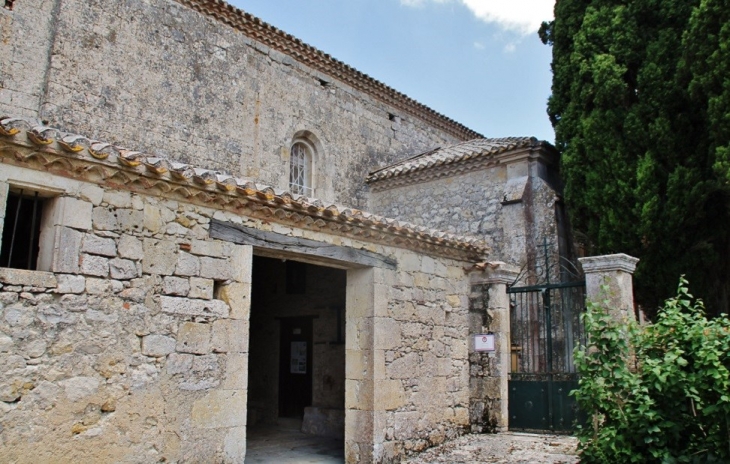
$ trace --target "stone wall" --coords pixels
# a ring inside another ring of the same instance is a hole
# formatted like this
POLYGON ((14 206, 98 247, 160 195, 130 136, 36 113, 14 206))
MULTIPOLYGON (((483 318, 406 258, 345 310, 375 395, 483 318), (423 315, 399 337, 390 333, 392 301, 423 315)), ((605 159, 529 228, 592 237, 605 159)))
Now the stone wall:
POLYGON ((49 272, 0 268, 0 379, 0 443, 0 461, 31 462, 61 460, 70 462, 190 460, 235 460, 245 449, 246 368, 248 340, 248 289, 250 285, 251 248, 207 239, 206 229, 214 210, 94 186, 3 164, 0 186, 7 193, 8 184, 22 180, 28 185, 65 191, 59 198, 46 204, 46 220, 56 218, 51 226, 55 240, 49 272), (57 209, 73 200, 73 208, 57 209))
POLYGON ((529 269, 534 270, 537 250, 545 237, 556 252, 560 252, 562 256, 570 255, 565 221, 553 173, 540 161, 523 158, 515 162, 505 163, 499 162, 460 174, 441 177, 435 174, 431 180, 389 187, 386 180, 371 193, 369 210, 377 214, 454 233, 483 237, 492 249, 490 259, 503 261, 521 266, 527 264, 529 269))
POLYGON ((356 250, 365 249, 396 261, 395 269, 354 265, 347 270, 345 370, 346 446, 348 462, 391 462, 466 431, 469 426, 468 299, 469 283, 464 270, 469 263, 313 230, 298 229, 221 210, 70 179, 6 164, 0 172, 3 196, 11 183, 61 193, 49 204, 53 242, 50 272, 0 269, 0 338, 1 374, 0 461, 59 459, 74 461, 174 460, 185 461, 238 461, 245 451, 251 248, 207 238, 211 218, 288 236, 302 237, 356 250))
POLYGON ((416 117, 397 110, 256 41, 229 26, 171 0, 89 1, 81 0, 26 0, 15 3, 13 11, 0 10, 2 66, 1 70, 0 111, 6 114, 38 117, 59 128, 201 166, 260 181, 281 188, 288 187, 289 150, 295 135, 308 133, 318 150, 314 162, 314 197, 362 208, 367 190, 362 183, 369 169, 411 154, 456 141, 454 137, 416 117))
POLYGON ((404 455, 420 451, 466 431, 469 425, 468 302, 468 284, 462 263, 423 256, 413 253, 397 252, 398 270, 376 268, 349 271, 347 287, 347 321, 346 456, 347 462, 371 462, 397 462, 404 455), (357 292, 357 288, 373 288, 372 292, 357 292))

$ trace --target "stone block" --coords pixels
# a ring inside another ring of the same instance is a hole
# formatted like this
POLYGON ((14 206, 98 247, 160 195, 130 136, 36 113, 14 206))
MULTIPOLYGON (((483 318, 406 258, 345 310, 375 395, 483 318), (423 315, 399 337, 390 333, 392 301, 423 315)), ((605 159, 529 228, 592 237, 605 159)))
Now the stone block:
POLYGON ((124 234, 120 238, 118 244, 118 252, 120 257, 135 260, 141 260, 144 256, 142 241, 130 235, 124 234))
POLYGON ((374 404, 376 404, 379 409, 390 410, 395 410, 405 405, 406 401, 406 397, 402 382, 398 380, 375 380, 375 393, 374 404))
POLYGON ((166 313, 173 314, 196 316, 204 316, 227 317, 229 313, 229 308, 227 304, 220 300, 199 300, 186 298, 167 296, 160 296, 160 306, 162 311, 166 313))
POLYGON ((358 380, 363 379, 370 378, 372 372, 373 354, 371 350, 346 350, 346 379, 358 380))
MULTIPOLYGON (((70 273, 74 274, 79 272, 79 264, 81 245, 83 234, 73 229, 62 227, 56 227, 54 230, 54 246, 50 265, 50 269, 55 272, 64 273, 70 273)), ((40 254, 39 261, 43 261, 45 252, 40 254)), ((43 264, 42 267, 47 267, 43 264)))
POLYGON ((369 379, 360 380, 346 379, 346 385, 345 389, 346 393, 345 400, 345 407, 352 410, 372 410, 374 405, 374 398, 373 381, 369 379))
POLYGON ((406 412, 397 412, 393 414, 394 431, 393 432, 395 438, 400 440, 407 439, 413 439, 418 429, 418 424, 424 414, 419 411, 408 411, 406 412))
POLYGON ((8 336, 4 334, 0 333, 0 353, 6 353, 11 352, 14 346, 14 342, 13 339, 8 336))
POLYGON ((47 216, 47 224, 50 218, 50 225, 64 226, 82 230, 90 230, 92 227, 92 214, 93 206, 90 202, 70 197, 57 197, 50 200, 49 209, 50 217, 47 216))
POLYGON ((200 271, 200 263, 199 258, 191 254, 185 252, 179 251, 177 258, 177 262, 175 270, 175 275, 190 276, 195 276, 199 275, 200 271))
POLYGON ((143 212, 143 224, 146 229, 153 233, 160 232, 164 227, 166 223, 161 216, 160 209, 151 205, 145 204, 143 212))
POLYGON ((236 427, 245 427, 246 423, 246 413, 247 399, 246 392, 241 390, 214 390, 207 393, 207 395, 193 402, 190 419, 192 424, 197 427, 213 429, 236 427))
POLYGON ((176 340, 170 336, 152 334, 143 337, 141 350, 143 355, 155 357, 162 357, 174 352, 176 348, 176 340))
POLYGON ((143 244, 143 272, 148 274, 171 275, 174 273, 177 262, 177 247, 174 242, 145 238, 143 244))
POLYGON ((144 215, 142 211, 130 209, 118 209, 116 212, 119 228, 120 230, 130 232, 139 232, 142 230, 144 221, 144 215))
POLYGON ((246 427, 240 426, 242 427, 232 427, 227 430, 223 445, 223 449, 225 457, 225 462, 237 463, 238 462, 244 462, 244 458, 246 453, 246 427))
POLYGON ((132 196, 132 208, 136 210, 143 210, 145 202, 140 195, 134 194, 132 196))
POLYGON ((182 353, 171 353, 167 356, 166 365, 166 369, 167 373, 171 375, 184 373, 190 371, 192 367, 194 355, 190 354, 182 353))
POLYGON ((373 335, 374 318, 364 318, 350 319, 348 318, 346 325, 346 342, 348 347, 361 349, 365 350, 372 349, 374 340, 373 335))
POLYGON ((93 295, 101 295, 110 292, 112 287, 111 283, 108 279, 94 278, 91 277, 86 279, 86 293, 93 295))
POLYGON ((350 440, 364 444, 371 444, 373 439, 373 411, 359 410, 348 410, 346 414, 345 423, 345 436, 350 440))
POLYGON ((421 257, 421 272, 431 275, 435 273, 436 266, 434 259, 425 255, 421 257))
POLYGON ((57 293, 71 293, 78 294, 84 291, 86 286, 84 277, 77 275, 72 275, 60 274, 56 276, 58 284, 55 291, 57 293))
POLYGON ((84 234, 82 244, 81 251, 90 254, 111 257, 115 257, 117 253, 116 244, 114 240, 110 238, 105 238, 92 234, 84 234))
POLYGON ((413 352, 396 359, 388 365, 386 367, 387 376, 392 379, 408 379, 417 377, 419 372, 418 367, 420 362, 419 355, 413 352))
POLYGON ((206 257, 200 257, 200 276, 216 280, 228 280, 232 278, 232 267, 228 260, 206 257))
MULTIPOLYGON (((174 277, 170 276, 166 276, 163 280, 163 293, 167 295, 187 296, 191 288, 189 280, 185 278, 174 277)), ((189 296, 194 297, 194 294, 189 296)))
POLYGON ((118 224, 117 217, 114 212, 104 207, 99 206, 93 208, 92 219, 94 230, 115 231, 118 230, 118 224))
POLYGON ((82 254, 80 258, 80 273, 82 274, 103 277, 107 277, 109 274, 109 260, 104 257, 86 254, 82 254))
POLYGON ((230 258, 231 278, 237 282, 250 283, 252 282, 252 265, 253 253, 252 246, 234 245, 230 258))
POLYGON ((403 257, 398 259, 400 266, 400 270, 408 272, 413 272, 421 270, 421 261, 418 254, 410 253, 406 253, 403 257))
POLYGON ((212 341, 212 348, 214 352, 229 353, 244 353, 248 351, 249 325, 247 320, 221 319, 213 322, 212 341))
POLYGON ((103 195, 103 201, 114 207, 119 208, 129 208, 132 206, 131 193, 126 191, 112 190, 106 190, 103 195))
POLYGON ((189 281, 189 292, 188 296, 191 298, 206 299, 213 299, 214 281, 211 279, 207 279, 195 277, 191 277, 189 281))
POLYGON ((221 286, 218 298, 222 300, 228 304, 230 308, 230 318, 248 320, 250 313, 250 300, 251 284, 234 282, 228 285, 221 286))
POLYGON ((372 317, 373 313, 374 286, 373 277, 373 269, 357 269, 348 272, 346 293, 347 299, 348 320, 352 318, 372 317))
POLYGON ((248 388, 248 354, 236 353, 229 353, 226 357, 226 362, 225 377, 222 386, 225 389, 235 389, 244 390, 248 388))
POLYGON ((382 318, 376 317, 374 320, 374 347, 385 350, 395 348, 400 346, 401 342, 401 336, 400 323, 392 318, 382 318))
POLYGON ((47 288, 55 288, 57 285, 57 279, 55 275, 49 272, 22 270, 23 269, 0 268, 0 282, 7 285, 18 285, 47 288))
POLYGON ((110 274, 113 279, 127 280, 139 277, 140 273, 135 262, 130 260, 124 259, 116 258, 109 261, 110 274))
POLYGON ((82 183, 79 189, 79 196, 84 200, 90 202, 94 206, 99 206, 103 198, 104 190, 100 187, 96 185, 86 183, 82 183))
POLYGON ((62 296, 60 300, 62 308, 67 311, 76 312, 82 312, 88 310, 88 299, 86 295, 67 294, 62 296))
POLYGON ((97 392, 101 383, 99 379, 95 377, 80 376, 67 379, 59 382, 59 384, 64 390, 66 396, 70 401, 75 402, 81 400, 89 401, 91 396, 97 392))
POLYGON ((173 222, 167 224, 165 232, 168 235, 185 236, 190 230, 185 227, 177 222, 173 222))
POLYGON ((196 255, 220 258, 226 257, 224 243, 219 241, 205 240, 193 240, 191 244, 191 253, 196 255))
POLYGON ((210 352, 211 346, 211 325, 202 323, 185 322, 181 326, 178 332, 176 350, 181 353, 206 354, 210 352))
POLYGON ((33 323, 34 321, 33 313, 32 313, 21 307, 12 307, 10 308, 5 308, 3 315, 5 320, 10 327, 16 327, 23 328, 27 327, 33 323))

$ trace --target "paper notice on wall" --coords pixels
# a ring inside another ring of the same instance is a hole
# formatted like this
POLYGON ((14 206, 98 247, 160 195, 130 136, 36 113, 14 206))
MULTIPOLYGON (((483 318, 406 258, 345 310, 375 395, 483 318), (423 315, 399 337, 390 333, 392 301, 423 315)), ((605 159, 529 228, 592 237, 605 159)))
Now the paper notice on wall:
POLYGON ((296 342, 291 342, 291 356, 290 373, 295 374, 306 374, 307 358, 307 342, 301 341, 296 342))

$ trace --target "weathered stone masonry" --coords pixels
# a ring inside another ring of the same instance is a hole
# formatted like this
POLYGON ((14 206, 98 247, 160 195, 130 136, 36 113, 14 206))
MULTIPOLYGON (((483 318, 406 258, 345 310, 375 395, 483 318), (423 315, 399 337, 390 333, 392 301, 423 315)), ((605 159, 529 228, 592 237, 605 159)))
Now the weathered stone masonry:
POLYGON ((311 131, 322 146, 316 158, 315 196, 350 206, 365 207, 363 178, 372 167, 433 147, 480 136, 472 131, 264 23, 221 2, 210 0, 185 1, 147 0, 89 2, 84 0, 23 0, 10 11, 0 8, 1 33, 7 40, 0 42, 1 64, 0 112, 38 118, 65 130, 246 178, 286 189, 290 144, 299 133, 311 131))
MULTIPOLYGON (((217 0, 23 0, 0 12, 0 229, 5 223, 8 194, 38 192, 43 207, 37 270, 0 269, 0 462, 241 462, 245 456, 248 406, 256 420, 277 417, 274 394, 254 413, 249 401, 250 312, 254 255, 338 268, 336 299, 279 299, 261 331, 276 334, 276 316, 293 314, 297 304, 331 330, 334 323, 328 305, 345 303, 345 345, 318 345, 316 357, 337 360, 339 367, 316 366, 313 382, 335 391, 330 399, 317 390, 313 399, 341 421, 343 401, 346 462, 393 462, 464 432, 502 430, 507 425, 505 388, 509 351, 508 307, 503 290, 511 274, 503 266, 469 275, 487 256, 521 265, 535 260, 526 250, 547 234, 565 246, 555 169, 556 154, 550 145, 531 139, 482 139, 473 131, 248 14, 217 0), (300 139, 312 146, 312 198, 288 193, 291 146, 300 139), (495 331, 497 353, 470 353, 471 334, 495 331)), ((255 379, 257 389, 273 389, 274 382, 255 379)), ((274 378, 276 353, 266 355, 274 378)))
POLYGON ((210 222, 214 220, 386 255, 398 265, 384 268, 355 266, 347 270, 346 309, 345 437, 348 462, 391 462, 469 429, 468 354, 468 279, 463 269, 487 251, 481 243, 365 214, 314 204, 239 180, 214 181, 202 171, 177 181, 150 158, 133 158, 113 147, 82 144, 83 139, 43 129, 29 130, 22 120, 10 120, 1 125, 6 135, 0 153, 3 192, 21 185, 58 193, 52 203, 73 205, 51 216, 55 243, 49 272, 2 269, 2 366, 2 460, 23 460, 54 456, 73 461, 133 460, 140 456, 177 461, 239 461, 245 453, 246 390, 251 247, 209 239, 210 222))

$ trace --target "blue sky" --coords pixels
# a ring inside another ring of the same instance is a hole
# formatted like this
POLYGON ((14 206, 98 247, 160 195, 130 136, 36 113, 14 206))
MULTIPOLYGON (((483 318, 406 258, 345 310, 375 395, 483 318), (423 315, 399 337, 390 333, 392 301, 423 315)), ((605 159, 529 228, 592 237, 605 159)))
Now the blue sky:
POLYGON ((551 83, 551 49, 540 42, 537 33, 541 20, 551 20, 553 3, 549 0, 228 0, 234 5, 293 35, 382 82, 488 137, 520 136, 527 135, 554 142, 554 134, 545 111, 551 83))

